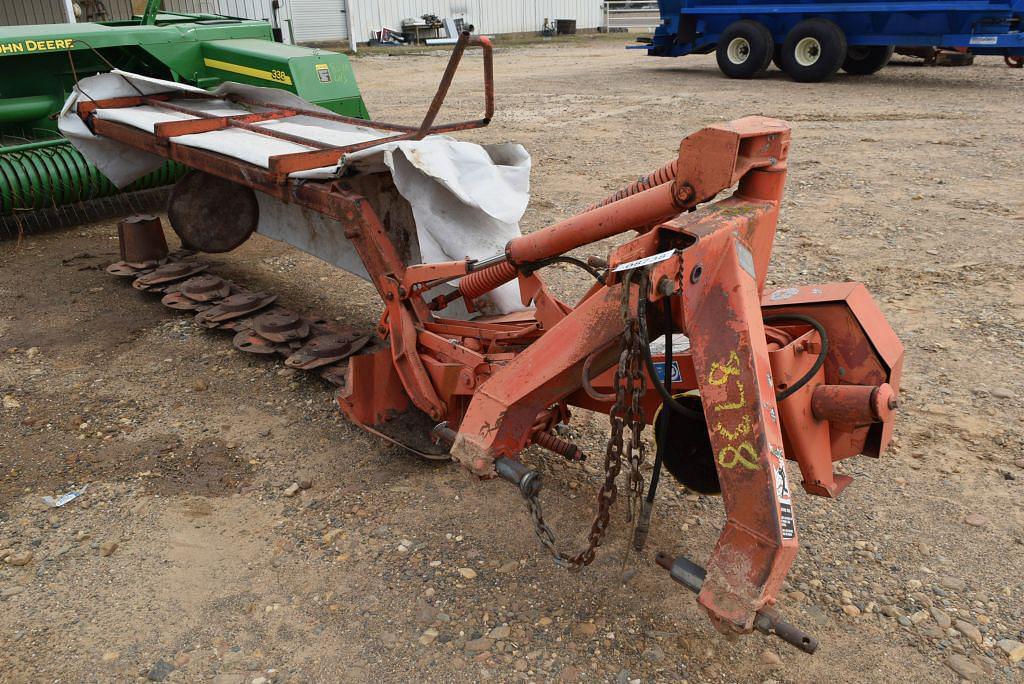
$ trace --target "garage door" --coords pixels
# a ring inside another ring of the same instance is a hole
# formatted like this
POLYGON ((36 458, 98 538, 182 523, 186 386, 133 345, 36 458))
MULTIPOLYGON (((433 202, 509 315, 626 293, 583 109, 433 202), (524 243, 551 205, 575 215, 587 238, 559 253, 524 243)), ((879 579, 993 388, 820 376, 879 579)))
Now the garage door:
POLYGON ((289 0, 293 36, 296 42, 316 42, 347 41, 348 37, 347 31, 346 0, 289 0))

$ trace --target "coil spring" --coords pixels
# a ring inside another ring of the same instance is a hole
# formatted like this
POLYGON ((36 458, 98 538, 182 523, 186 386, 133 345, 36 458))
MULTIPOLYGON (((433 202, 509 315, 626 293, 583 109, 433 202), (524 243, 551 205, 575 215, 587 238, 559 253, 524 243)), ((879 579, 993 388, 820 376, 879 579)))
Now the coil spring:
POLYGON ((567 459, 573 461, 583 461, 586 457, 584 453, 575 445, 558 437, 550 432, 542 431, 537 431, 533 436, 534 443, 567 459))
POLYGON ((504 262, 469 274, 461 279, 459 288, 465 299, 472 300, 516 278, 517 270, 515 266, 508 262, 504 262))
POLYGON ((674 159, 652 173, 639 178, 634 182, 624 187, 601 201, 591 205, 584 209, 584 213, 595 209, 674 180, 677 173, 678 159, 674 159))

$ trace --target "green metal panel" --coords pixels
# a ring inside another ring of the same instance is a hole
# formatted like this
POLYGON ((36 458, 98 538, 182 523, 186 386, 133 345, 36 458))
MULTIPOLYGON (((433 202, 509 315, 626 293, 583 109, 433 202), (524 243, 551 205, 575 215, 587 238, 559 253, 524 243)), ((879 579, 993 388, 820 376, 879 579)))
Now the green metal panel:
POLYGON ((344 115, 368 118, 350 63, 345 55, 322 51, 317 54, 304 48, 256 40, 218 40, 204 42, 201 47, 203 63, 207 75, 219 79, 260 86, 282 88, 295 93, 304 99, 344 115))
MULTIPOLYGON (((79 79, 110 70, 110 65, 123 70, 159 78, 181 81, 211 89, 226 81, 281 88, 295 93, 308 101, 344 115, 369 118, 348 60, 344 55, 274 43, 268 22, 227 19, 213 15, 189 15, 158 13, 150 25, 140 21, 0 27, 0 140, 36 140, 45 141, 15 148, 0 148, 0 217, 23 211, 86 201, 114 194, 118 191, 66 141, 57 138, 56 123, 50 116, 58 110, 79 79), (216 23, 196 23, 208 19, 216 23)), ((129 191, 171 183, 183 172, 181 165, 169 164, 129 187, 129 191)))

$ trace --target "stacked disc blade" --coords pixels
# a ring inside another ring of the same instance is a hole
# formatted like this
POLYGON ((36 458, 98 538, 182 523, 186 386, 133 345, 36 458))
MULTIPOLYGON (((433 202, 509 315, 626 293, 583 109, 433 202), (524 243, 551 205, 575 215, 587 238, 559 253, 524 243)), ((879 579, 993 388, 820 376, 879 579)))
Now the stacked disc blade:
POLYGON ((371 335, 329 321, 320 316, 305 316, 276 305, 277 295, 263 291, 253 292, 208 271, 209 265, 201 262, 183 261, 173 256, 159 262, 132 263, 118 262, 106 269, 113 275, 134 278, 132 285, 137 290, 160 294, 162 303, 171 309, 195 313, 195 322, 204 328, 234 331, 233 347, 247 353, 284 356, 287 367, 302 370, 314 370, 331 383, 339 385, 344 383, 344 367, 338 364, 360 350, 370 341, 371 335))

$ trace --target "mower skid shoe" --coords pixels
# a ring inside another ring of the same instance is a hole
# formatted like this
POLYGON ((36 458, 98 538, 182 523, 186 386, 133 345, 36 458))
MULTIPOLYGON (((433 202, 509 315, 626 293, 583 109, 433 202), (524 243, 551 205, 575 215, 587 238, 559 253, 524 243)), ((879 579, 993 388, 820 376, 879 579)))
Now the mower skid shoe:
POLYGON ((771 603, 797 553, 798 545, 790 491, 784 463, 782 439, 756 280, 748 247, 734 234, 721 231, 704 238, 684 253, 687 273, 703 264, 703 277, 691 278, 684 288, 684 319, 692 347, 693 360, 728 519, 707 567, 707 575, 697 600, 707 610, 719 631, 747 633, 754 629, 757 610, 771 603))

